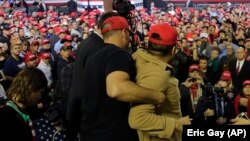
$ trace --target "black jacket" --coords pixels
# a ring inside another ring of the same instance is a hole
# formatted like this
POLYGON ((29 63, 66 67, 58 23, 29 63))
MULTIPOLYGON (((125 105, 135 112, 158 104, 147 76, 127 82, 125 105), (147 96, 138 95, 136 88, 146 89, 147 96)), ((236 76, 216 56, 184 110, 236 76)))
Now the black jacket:
POLYGON ((233 60, 235 61, 231 61, 229 64, 229 71, 231 72, 233 85, 239 93, 242 88, 242 85, 244 81, 245 80, 249 80, 250 78, 250 64, 249 62, 245 60, 243 65, 239 73, 240 74, 237 74, 236 67, 237 60, 233 60))
POLYGON ((73 72, 72 83, 70 91, 70 95, 69 95, 67 108, 66 117, 68 121, 68 133, 67 138, 71 139, 69 140, 74 140, 76 137, 78 131, 79 133, 80 128, 81 114, 81 104, 82 98, 83 100, 85 96, 84 93, 83 81, 84 75, 84 68, 86 61, 91 54, 95 53, 104 42, 102 38, 95 33, 91 33, 88 38, 87 38, 81 42, 76 53, 76 59, 73 66, 73 72))
MULTIPOLYGON (((206 126, 210 126, 217 125, 216 121, 220 116, 217 114, 218 110, 218 106, 216 106, 216 99, 215 94, 212 94, 208 96, 201 97, 197 105, 195 113, 193 119, 193 124, 198 126, 202 126, 202 125, 206 126), (206 119, 205 120, 204 113, 208 108, 212 110, 214 110, 215 115, 210 117, 206 117, 208 118, 206 119)), ((224 103, 223 101, 224 109, 224 113, 222 117, 227 118, 227 122, 226 123, 227 125, 234 116, 233 104, 231 100, 226 96, 224 98, 223 96, 224 103)))
POLYGON ((181 100, 181 108, 182 116, 185 117, 183 116, 187 116, 189 115, 192 119, 192 117, 194 114, 192 106, 192 103, 190 95, 190 88, 187 88, 185 85, 181 84, 180 83, 179 90, 180 88, 181 100))
POLYGON ((70 0, 67 4, 67 6, 69 9, 68 13, 69 11, 69 14, 73 12, 76 12, 77 10, 77 4, 74 0, 70 0))

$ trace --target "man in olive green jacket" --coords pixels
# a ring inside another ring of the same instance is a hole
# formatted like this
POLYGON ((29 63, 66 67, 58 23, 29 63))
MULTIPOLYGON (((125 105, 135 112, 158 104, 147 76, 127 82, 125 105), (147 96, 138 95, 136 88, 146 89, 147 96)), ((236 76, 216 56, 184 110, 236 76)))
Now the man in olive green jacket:
POLYGON ((190 124, 190 119, 187 117, 182 118, 181 114, 180 103, 180 92, 178 86, 178 80, 172 76, 174 76, 174 70, 172 66, 168 64, 172 58, 172 52, 173 48, 176 44, 177 34, 176 30, 172 27, 166 24, 160 24, 152 27, 149 33, 149 45, 147 50, 139 49, 132 55, 136 62, 137 71, 136 82, 143 87, 149 88, 164 92, 166 96, 166 99, 163 105, 143 104, 133 104, 129 116, 129 123, 132 128, 137 129, 140 141, 169 141, 167 140, 181 141, 181 133, 183 124, 190 124))

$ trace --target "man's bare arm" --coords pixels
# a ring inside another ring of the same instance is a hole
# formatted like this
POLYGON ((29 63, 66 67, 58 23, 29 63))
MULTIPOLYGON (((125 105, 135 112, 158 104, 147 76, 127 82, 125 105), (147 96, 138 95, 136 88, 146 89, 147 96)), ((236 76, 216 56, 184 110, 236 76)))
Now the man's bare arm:
POLYGON ((116 98, 118 100, 126 102, 131 102, 135 103, 140 102, 144 103, 161 104, 165 99, 165 95, 161 92, 154 90, 146 88, 144 88, 131 81, 129 76, 128 73, 121 71, 117 71, 110 73, 106 78, 106 87, 108 96, 112 98, 116 98))

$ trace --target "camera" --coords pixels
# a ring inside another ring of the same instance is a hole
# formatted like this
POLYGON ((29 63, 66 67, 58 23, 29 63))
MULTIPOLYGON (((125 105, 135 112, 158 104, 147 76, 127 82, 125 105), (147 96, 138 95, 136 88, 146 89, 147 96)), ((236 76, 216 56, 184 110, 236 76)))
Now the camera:
POLYGON ((242 112, 236 117, 239 118, 243 118, 249 120, 248 116, 244 113, 246 112, 242 112))
POLYGON ((191 78, 190 82, 191 81, 192 82, 196 82, 197 80, 197 78, 191 78))
POLYGON ((123 16, 124 17, 129 20, 131 19, 129 19, 130 17, 130 12, 131 10, 135 10, 135 6, 131 4, 131 2, 127 0, 113 0, 113 4, 112 5, 113 9, 117 11, 119 15, 123 16))
POLYGON ((210 96, 215 94, 219 95, 217 94, 224 94, 225 93, 224 88, 215 86, 211 85, 213 84, 207 83, 209 84, 204 85, 204 89, 205 93, 206 96, 210 96))
MULTIPOLYGON (((131 31, 134 32, 136 29, 136 23, 135 18, 131 13, 130 11, 135 10, 135 6, 131 4, 132 3, 128 0, 113 0, 112 6, 113 10, 116 10, 119 15, 125 18, 128 22, 130 26, 131 31)), ((131 52, 135 52, 139 43, 134 36, 134 35, 130 37, 131 43, 131 48, 129 48, 133 51, 131 52)))

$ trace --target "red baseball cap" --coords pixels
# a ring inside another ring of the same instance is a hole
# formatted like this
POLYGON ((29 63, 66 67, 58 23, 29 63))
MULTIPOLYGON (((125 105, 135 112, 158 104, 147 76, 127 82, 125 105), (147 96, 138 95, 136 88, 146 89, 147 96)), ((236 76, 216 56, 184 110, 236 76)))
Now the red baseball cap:
POLYGON ((4 16, 5 13, 3 13, 5 12, 0 10, 0 15, 1 17, 4 16))
POLYGON ((46 33, 47 31, 47 29, 45 28, 41 28, 40 31, 42 33, 46 33))
POLYGON ((250 80, 245 80, 243 83, 243 87, 246 85, 250 85, 250 80))
POLYGON ((114 30, 118 30, 127 29, 130 33, 134 33, 129 29, 129 25, 127 21, 124 17, 118 16, 113 16, 105 20, 102 26, 102 27, 107 24, 111 25, 110 26, 106 28, 102 28, 101 31, 103 33, 104 33, 114 30))
POLYGON ((39 47, 39 42, 35 40, 34 39, 31 43, 31 46, 37 46, 38 45, 39 47))
POLYGON ((33 21, 32 25, 34 26, 38 26, 38 22, 37 21, 33 21))
POLYGON ((190 66, 189 67, 189 72, 192 72, 196 70, 196 71, 200 71, 200 69, 199 65, 195 64, 194 64, 190 66))
POLYGON ((61 28, 58 32, 58 34, 64 33, 66 32, 62 29, 61 28))
POLYGON ((177 36, 178 34, 175 28, 170 26, 171 25, 165 24, 157 24, 159 25, 152 26, 152 27, 148 34, 149 36, 149 41, 156 44, 163 45, 167 45, 165 46, 172 45, 176 45, 177 40, 177 36), (160 39, 156 39, 151 36, 155 33, 158 34, 160 37, 160 39))
POLYGON ((231 72, 229 71, 224 71, 221 76, 221 79, 224 80, 228 81, 231 80, 231 72))
POLYGON ((42 52, 40 56, 42 59, 49 59, 50 57, 50 53, 48 52, 42 52))
POLYGON ((72 12, 71 15, 72 17, 76 17, 76 12, 72 12))
POLYGON ((189 42, 192 42, 194 40, 193 37, 193 32, 192 34, 191 32, 187 34, 186 37, 189 42))
POLYGON ((67 41, 71 42, 72 41, 72 37, 69 35, 65 35, 64 39, 61 40, 61 43, 63 43, 67 41))
POLYGON ((43 39, 42 41, 42 45, 49 43, 49 40, 47 39, 43 39))
POLYGON ((34 54, 30 53, 29 53, 27 54, 26 54, 24 58, 26 59, 24 59, 26 64, 28 62, 34 60, 37 58, 34 54))

